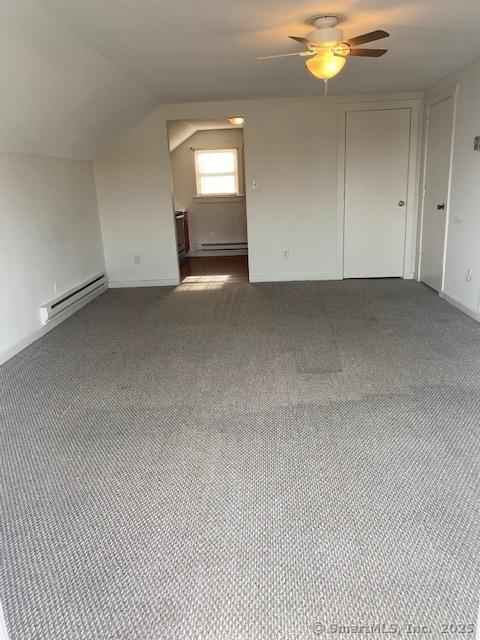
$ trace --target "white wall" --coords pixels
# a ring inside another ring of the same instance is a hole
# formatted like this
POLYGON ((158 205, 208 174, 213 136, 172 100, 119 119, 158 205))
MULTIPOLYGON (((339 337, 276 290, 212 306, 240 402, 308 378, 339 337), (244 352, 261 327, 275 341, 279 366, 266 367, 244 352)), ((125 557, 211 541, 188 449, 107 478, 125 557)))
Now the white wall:
POLYGON ((166 122, 156 111, 119 139, 110 149, 95 160, 94 165, 98 204, 101 222, 104 253, 110 286, 150 286, 177 283, 179 276, 173 212, 173 203, 171 194, 170 159, 167 136, 166 122), (135 264, 134 255, 139 255, 142 262, 135 264))
POLYGON ((226 118, 233 114, 246 117, 244 126, 247 214, 250 276, 252 280, 291 280, 336 278, 337 198, 337 102, 386 100, 420 98, 421 94, 384 94, 377 96, 282 99, 174 105, 163 105, 97 158, 94 164, 107 267, 111 280, 121 282, 169 282, 178 278, 172 213, 170 167, 166 130, 167 120, 226 118), (134 265, 134 253, 142 254, 142 265, 134 265), (289 260, 282 259, 282 249, 289 249, 289 260), (252 179, 257 181, 258 190, 251 190, 252 179))
POLYGON ((336 215, 336 163, 337 153, 336 142, 337 116, 334 100, 329 99, 280 100, 272 109, 267 105, 257 105, 251 118, 247 118, 246 131, 246 163, 249 185, 254 178, 258 184, 258 189, 249 193, 248 208, 253 210, 249 223, 250 272, 253 279, 308 279, 335 277, 336 215), (288 249, 290 258, 285 261, 282 256, 282 249, 288 249), (255 128, 251 130, 250 119, 255 128))
POLYGON ((454 301, 464 306, 475 314, 480 313, 480 152, 473 149, 474 137, 480 135, 480 59, 474 63, 445 78, 432 89, 431 93, 458 82, 459 86, 454 140, 451 193, 447 234, 447 244, 444 293, 454 301), (467 283, 465 278, 466 272, 470 267, 473 271, 471 283, 467 283))
POLYGON ((5 154, 0 156, 0 314, 1 319, 0 342, 0 362, 15 352, 17 346, 25 343, 42 328, 39 312, 40 305, 56 296, 55 285, 58 294, 80 283, 104 269, 104 263, 92 167, 90 162, 67 160, 35 155, 5 154))
POLYGON ((225 197, 197 198, 194 153, 191 149, 215 149, 236 148, 238 153, 239 177, 239 191, 245 195, 243 156, 243 129, 199 130, 177 147, 171 154, 173 195, 176 208, 187 208, 191 254, 195 252, 198 243, 227 242, 247 242, 247 232, 245 196, 239 197, 225 197))

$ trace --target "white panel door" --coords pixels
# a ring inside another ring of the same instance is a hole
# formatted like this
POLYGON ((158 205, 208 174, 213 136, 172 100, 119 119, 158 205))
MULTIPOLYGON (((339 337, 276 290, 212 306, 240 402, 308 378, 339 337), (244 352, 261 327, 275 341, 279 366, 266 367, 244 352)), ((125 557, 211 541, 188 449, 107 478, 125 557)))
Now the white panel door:
POLYGON ((344 269, 344 278, 394 277, 403 276, 404 262, 409 154, 411 109, 407 108, 395 109, 347 112, 346 119, 344 269))
POLYGON ((425 172, 425 192, 423 210, 421 259, 420 266, 420 279, 435 290, 440 291, 442 286, 446 225, 447 203, 450 167, 454 106, 454 101, 452 95, 444 100, 429 107, 429 122, 427 136, 427 150, 425 172))

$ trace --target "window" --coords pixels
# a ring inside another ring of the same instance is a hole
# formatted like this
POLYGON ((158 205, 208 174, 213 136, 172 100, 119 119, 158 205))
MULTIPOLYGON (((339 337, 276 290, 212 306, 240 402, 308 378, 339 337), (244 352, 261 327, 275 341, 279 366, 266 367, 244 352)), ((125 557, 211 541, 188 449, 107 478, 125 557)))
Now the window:
POLYGON ((195 162, 197 193, 198 196, 226 195, 236 195, 239 193, 238 176, 238 166, 237 149, 212 150, 195 150, 195 162))

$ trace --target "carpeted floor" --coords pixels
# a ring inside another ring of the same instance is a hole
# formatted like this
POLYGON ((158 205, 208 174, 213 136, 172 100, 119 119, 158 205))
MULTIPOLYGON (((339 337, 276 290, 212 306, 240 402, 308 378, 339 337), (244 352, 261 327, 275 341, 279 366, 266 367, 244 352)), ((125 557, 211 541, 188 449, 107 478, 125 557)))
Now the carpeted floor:
POLYGON ((409 633, 408 638, 474 637, 459 630, 442 634, 443 625, 475 625, 480 587, 480 492, 479 474, 480 326, 417 283, 391 280, 269 284, 226 283, 217 280, 176 287, 109 291, 1 368, 2 489, 0 500, 2 539, 0 594, 12 640, 258 640, 324 638, 390 637, 396 625, 405 635, 408 625, 427 625, 431 634, 409 633), (384 625, 390 627, 359 630, 354 625, 384 625))

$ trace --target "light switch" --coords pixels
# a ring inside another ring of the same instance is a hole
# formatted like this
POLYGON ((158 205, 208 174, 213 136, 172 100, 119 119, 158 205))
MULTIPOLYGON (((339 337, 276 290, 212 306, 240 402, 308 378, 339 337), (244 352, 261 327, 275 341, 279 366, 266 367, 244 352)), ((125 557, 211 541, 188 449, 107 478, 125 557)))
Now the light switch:
POLYGON ((476 136, 474 139, 474 150, 479 151, 480 151, 480 136, 476 136))

